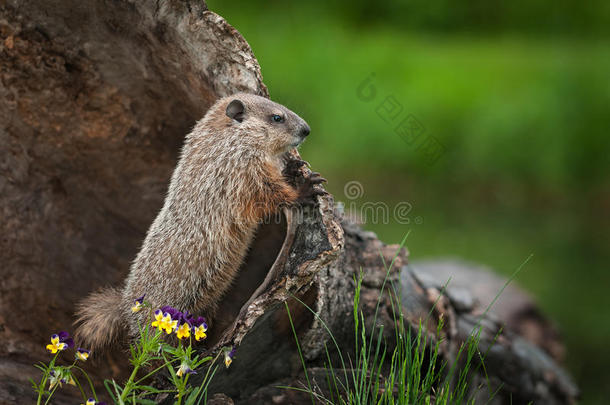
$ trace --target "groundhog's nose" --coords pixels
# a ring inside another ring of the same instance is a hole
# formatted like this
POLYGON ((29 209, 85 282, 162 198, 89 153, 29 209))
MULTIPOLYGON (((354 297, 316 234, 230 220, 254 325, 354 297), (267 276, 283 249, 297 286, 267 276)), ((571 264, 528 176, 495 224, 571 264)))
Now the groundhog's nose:
POLYGON ((300 137, 304 138, 309 135, 310 131, 310 127, 305 123, 303 127, 302 126, 299 133, 300 137))

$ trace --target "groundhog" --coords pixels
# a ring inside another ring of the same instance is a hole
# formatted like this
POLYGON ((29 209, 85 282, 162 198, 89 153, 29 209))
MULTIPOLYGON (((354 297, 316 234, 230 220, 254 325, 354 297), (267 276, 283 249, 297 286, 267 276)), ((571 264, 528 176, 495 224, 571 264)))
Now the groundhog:
POLYGON ((98 351, 117 341, 124 331, 136 335, 139 314, 132 313, 131 308, 135 299, 143 295, 156 308, 167 305, 196 314, 210 316, 236 276, 253 238, 256 228, 266 216, 276 213, 282 205, 314 201, 312 196, 324 192, 312 185, 326 181, 315 172, 298 188, 291 182, 304 160, 286 160, 287 151, 300 145, 310 132, 308 124, 296 114, 285 107, 260 96, 240 93, 218 100, 187 136, 163 206, 150 228, 122 288, 109 288, 93 293, 78 306, 77 335, 86 346, 98 351))

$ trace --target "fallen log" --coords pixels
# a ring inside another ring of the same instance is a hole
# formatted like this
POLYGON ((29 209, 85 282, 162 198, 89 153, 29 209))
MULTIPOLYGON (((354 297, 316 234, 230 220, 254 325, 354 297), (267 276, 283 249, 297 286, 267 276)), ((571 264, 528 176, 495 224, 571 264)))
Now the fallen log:
MULTIPOLYGON (((101 1, 7 0, 0 2, 0 212, 2 280, 0 286, 0 403, 21 403, 32 396, 27 378, 38 376, 31 364, 48 359, 43 347, 50 334, 73 324, 75 304, 90 292, 103 286, 121 283, 149 225, 159 209, 184 136, 217 98, 240 91, 268 96, 257 61, 244 38, 221 17, 208 10, 203 2, 101 1)), ((323 195, 314 209, 285 209, 279 219, 262 225, 237 282, 224 299, 212 331, 207 351, 213 353, 226 346, 235 346, 239 355, 231 368, 213 378, 214 403, 296 403, 310 399, 275 387, 303 382, 295 342, 284 305, 288 301, 303 353, 311 370, 322 368, 330 330, 345 351, 353 348, 352 308, 355 280, 363 270, 360 308, 370 323, 379 303, 377 322, 385 326, 384 335, 389 341, 394 334, 390 298, 383 285, 400 286, 403 314, 413 328, 422 320, 432 336, 440 317, 444 317, 442 357, 449 360, 456 357, 456 350, 476 325, 483 324, 481 346, 491 347, 487 371, 494 386, 504 384, 494 403, 572 403, 579 392, 559 365, 563 346, 551 324, 541 315, 533 301, 513 287, 504 293, 492 312, 483 311, 503 283, 489 273, 453 263, 431 263, 409 267, 406 250, 387 245, 343 218, 330 195, 323 195), (294 296, 315 310, 316 316, 295 300, 294 296)), ((120 378, 128 365, 121 351, 87 366, 94 378, 120 378)), ((55 403, 74 403, 79 392, 64 390, 57 395, 55 403)), ((474 376, 472 386, 480 384, 481 375, 474 376)))

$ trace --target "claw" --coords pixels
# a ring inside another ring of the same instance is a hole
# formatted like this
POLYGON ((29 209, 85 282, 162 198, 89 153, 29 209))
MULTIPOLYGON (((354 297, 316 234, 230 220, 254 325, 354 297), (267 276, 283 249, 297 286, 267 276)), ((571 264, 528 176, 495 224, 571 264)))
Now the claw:
POLYGON ((304 179, 304 183, 299 187, 299 197, 297 202, 302 205, 315 205, 317 201, 314 197, 327 194, 328 193, 322 188, 313 186, 318 185, 327 181, 325 178, 321 177, 320 173, 316 172, 312 172, 308 177, 304 179))
POLYGON ((318 189, 316 188, 311 190, 311 195, 317 196, 320 195, 325 195, 328 193, 323 189, 318 189))
POLYGON ((316 172, 312 172, 310 176, 307 180, 309 183, 314 184, 320 184, 328 181, 325 178, 321 177, 320 173, 316 172))

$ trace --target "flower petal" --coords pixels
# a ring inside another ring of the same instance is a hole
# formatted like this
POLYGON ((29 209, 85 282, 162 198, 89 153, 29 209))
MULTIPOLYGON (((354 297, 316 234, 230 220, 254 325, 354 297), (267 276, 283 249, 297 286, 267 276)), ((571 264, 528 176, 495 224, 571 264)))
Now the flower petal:
POLYGON ((61 331, 57 334, 61 342, 69 338, 69 333, 65 331, 61 331))

